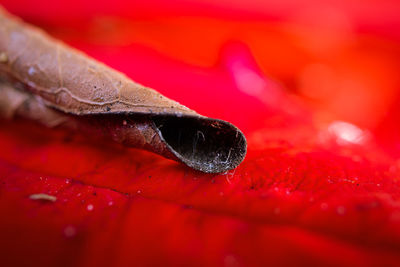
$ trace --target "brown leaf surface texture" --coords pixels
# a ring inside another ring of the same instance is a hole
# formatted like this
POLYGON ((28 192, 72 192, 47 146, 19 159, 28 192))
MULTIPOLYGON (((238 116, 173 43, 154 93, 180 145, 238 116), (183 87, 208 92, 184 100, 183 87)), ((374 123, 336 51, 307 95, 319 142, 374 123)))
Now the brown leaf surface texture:
POLYGON ((205 172, 222 172, 235 168, 243 160, 246 153, 246 140, 242 132, 235 126, 227 122, 202 116, 182 105, 163 96, 154 90, 136 83, 121 73, 54 39, 41 30, 25 23, 0 8, 0 115, 7 118, 15 116, 33 119, 49 127, 63 127, 79 131, 90 135, 94 134, 111 139, 124 145, 141 148, 157 153, 165 157, 179 161, 195 169, 205 172))

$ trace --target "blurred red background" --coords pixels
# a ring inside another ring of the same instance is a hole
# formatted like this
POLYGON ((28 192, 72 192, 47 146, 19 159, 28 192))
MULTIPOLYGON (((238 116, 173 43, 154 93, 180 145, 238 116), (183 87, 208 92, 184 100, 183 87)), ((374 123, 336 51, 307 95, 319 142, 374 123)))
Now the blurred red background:
POLYGON ((44 264, 84 265, 89 264, 119 265, 130 264, 204 264, 232 266, 266 264, 380 265, 399 263, 400 233, 400 212, 398 184, 399 129, 400 55, 400 4, 396 1, 264 1, 258 0, 236 1, 185 0, 177 1, 90 1, 64 0, 54 1, 0 0, 6 9, 103 62, 123 72, 136 81, 153 88, 202 114, 231 121, 244 131, 249 141, 249 155, 237 172, 211 177, 189 171, 144 152, 129 151, 112 161, 110 151, 87 145, 77 137, 66 143, 63 132, 40 130, 29 124, 4 122, 0 132, 2 173, 10 174, 0 202, 3 214, 14 214, 3 223, 9 231, 8 238, 16 240, 10 246, 4 240, 2 247, 12 255, 24 239, 20 254, 44 264), (72 197, 81 192, 86 202, 51 206, 34 206, 25 195, 36 190, 62 194, 57 178, 43 185, 40 178, 47 175, 71 179, 78 184, 65 194, 66 203, 73 202, 72 197), (96 217, 88 218, 87 210, 80 211, 79 205, 86 207, 87 202, 96 203, 96 217), (40 248, 35 247, 35 237, 39 244, 53 253, 42 261, 40 248), (100 200, 92 200, 92 190, 115 190, 96 194, 100 200), (34 138, 15 133, 33 131, 34 138), (110 202, 120 203, 113 209, 104 208, 110 202), (101 220, 111 221, 103 227, 97 226, 101 220), (137 167, 126 174, 125 169, 133 164, 137 167), (33 226, 27 226, 26 217, 34 220, 33 226), (17 207, 26 215, 16 214, 17 207), (26 197, 20 201, 16 192, 26 197), (63 231, 68 237, 57 235, 63 231), (51 229, 48 234, 43 225, 51 229), (14 236, 21 231, 20 239, 14 236))

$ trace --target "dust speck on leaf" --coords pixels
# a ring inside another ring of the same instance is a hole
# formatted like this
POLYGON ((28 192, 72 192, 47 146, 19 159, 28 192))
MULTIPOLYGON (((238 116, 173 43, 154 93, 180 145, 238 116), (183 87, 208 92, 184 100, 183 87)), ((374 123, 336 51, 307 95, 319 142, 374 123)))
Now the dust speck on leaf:
POLYGON ((4 52, 0 52, 0 63, 4 63, 8 62, 8 57, 6 53, 4 52))
POLYGON ((54 196, 43 193, 39 193, 37 194, 32 194, 28 197, 33 200, 42 200, 47 201, 54 202, 58 199, 54 196))

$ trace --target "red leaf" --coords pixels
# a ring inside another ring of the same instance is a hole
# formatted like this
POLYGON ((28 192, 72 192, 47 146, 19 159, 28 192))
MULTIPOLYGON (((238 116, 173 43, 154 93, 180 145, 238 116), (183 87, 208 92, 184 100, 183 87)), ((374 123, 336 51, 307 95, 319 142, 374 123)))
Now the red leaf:
MULTIPOLYGON (((200 27, 201 21, 191 18, 184 19, 174 28, 163 28, 168 34, 151 32, 154 25, 174 25, 174 19, 157 18, 162 22, 143 23, 142 36, 125 38, 127 45, 108 44, 97 38, 89 19, 86 26, 56 19, 51 13, 42 13, 39 20, 35 10, 9 4, 33 21, 39 21, 58 36, 95 57, 125 72, 136 80, 150 86, 206 115, 227 119, 240 126, 248 137, 249 151, 246 159, 236 170, 220 175, 202 174, 150 153, 111 144, 93 142, 82 136, 58 130, 47 129, 28 121, 2 121, 0 125, 0 227, 0 262, 5 266, 25 264, 43 266, 210 265, 242 266, 261 265, 342 265, 395 266, 400 263, 400 223, 398 150, 385 148, 397 143, 397 117, 385 115, 387 109, 398 110, 391 97, 397 94, 399 79, 392 75, 399 66, 400 51, 391 43, 353 33, 352 39, 324 47, 335 53, 324 58, 308 37, 297 39, 296 34, 305 32, 287 33, 287 25, 270 26, 266 21, 261 27, 272 29, 267 39, 263 39, 263 31, 245 32, 257 24, 244 21, 245 27, 229 21, 215 22, 205 19, 205 29, 215 34, 202 41, 216 54, 206 59, 194 56, 203 44, 198 42, 181 54, 178 45, 192 44, 197 35, 189 35, 191 27, 200 27), (318 86, 342 92, 342 104, 354 109, 354 114, 343 114, 335 103, 337 94, 320 95, 310 102, 314 79, 308 79, 307 73, 318 74, 318 86), (354 86, 339 88, 348 78, 362 87, 368 85, 367 98, 355 100, 352 94, 357 91, 354 86), (233 42, 223 33, 238 26, 237 42, 233 42), (275 56, 285 63, 271 63, 264 59, 275 56), (354 124, 340 121, 348 119, 371 129, 364 130, 354 124), (321 62, 322 68, 307 68, 315 61, 321 62), (46 194, 57 199, 31 199, 46 194), (380 144, 387 134, 391 137, 384 147, 380 144), (176 35, 177 44, 163 37, 176 35), (302 40, 305 47, 299 47, 297 40, 302 40), (354 64, 356 55, 362 63, 354 64), (390 56, 384 57, 386 50, 390 50, 390 56), (64 32, 68 26, 73 34, 64 32), (377 136, 373 127, 379 125, 377 136), (357 45, 347 47, 353 40, 357 45), (301 87, 300 82, 307 84, 306 88, 301 87)), ((123 25, 135 25, 136 18, 117 26, 114 38, 128 32, 123 25)), ((83 3, 77 17, 85 14, 86 7, 83 3)), ((70 14, 67 8, 62 17, 68 18, 70 14)))

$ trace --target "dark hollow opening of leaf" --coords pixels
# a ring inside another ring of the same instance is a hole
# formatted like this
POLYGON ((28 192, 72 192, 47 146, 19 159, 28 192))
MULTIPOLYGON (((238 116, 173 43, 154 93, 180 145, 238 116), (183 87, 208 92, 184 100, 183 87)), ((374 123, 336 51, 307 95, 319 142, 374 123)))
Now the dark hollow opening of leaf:
POLYGON ((236 127, 229 123, 224 121, 206 118, 188 117, 160 116, 154 116, 153 120, 159 132, 161 138, 165 140, 171 151, 177 157, 184 163, 193 168, 204 172, 213 173, 223 172, 234 168, 241 163, 246 153, 246 141, 244 135, 236 127))

